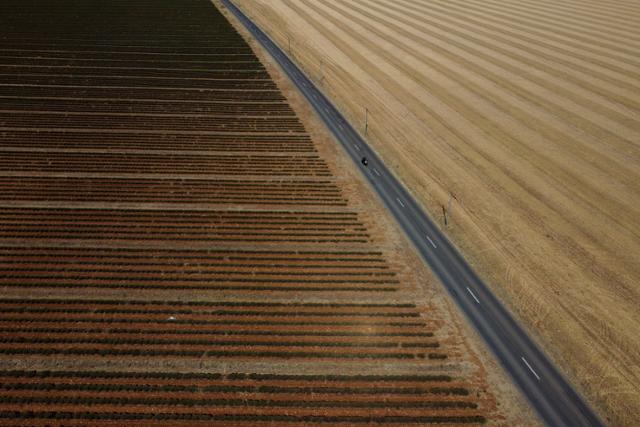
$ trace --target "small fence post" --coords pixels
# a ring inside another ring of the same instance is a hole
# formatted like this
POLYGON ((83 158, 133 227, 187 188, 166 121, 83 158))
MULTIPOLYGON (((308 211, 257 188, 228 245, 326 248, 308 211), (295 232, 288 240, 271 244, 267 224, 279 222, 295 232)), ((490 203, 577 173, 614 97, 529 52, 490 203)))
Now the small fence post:
POLYGON ((365 122, 364 133, 366 137, 368 130, 368 118, 369 112, 367 107, 365 107, 365 122))

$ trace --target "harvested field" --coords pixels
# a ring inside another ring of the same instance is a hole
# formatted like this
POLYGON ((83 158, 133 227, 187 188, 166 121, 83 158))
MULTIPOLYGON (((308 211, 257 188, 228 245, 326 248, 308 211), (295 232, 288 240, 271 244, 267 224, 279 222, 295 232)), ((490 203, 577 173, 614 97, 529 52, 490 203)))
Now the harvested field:
POLYGON ((433 217, 444 223, 443 212, 447 215, 447 232, 499 295, 595 405, 615 425, 635 425, 640 408, 640 262, 640 24, 637 3, 624 1, 599 3, 588 0, 552 1, 399 0, 391 3, 380 0, 236 0, 237 4, 297 61, 352 122, 364 132, 365 107, 368 111, 367 139, 433 217))
POLYGON ((385 212, 293 88, 260 52, 255 52, 209 0, 8 0, 0 3, 0 425, 53 425, 138 426, 165 425, 290 426, 535 424, 532 414, 440 292, 429 272, 391 223, 385 212))

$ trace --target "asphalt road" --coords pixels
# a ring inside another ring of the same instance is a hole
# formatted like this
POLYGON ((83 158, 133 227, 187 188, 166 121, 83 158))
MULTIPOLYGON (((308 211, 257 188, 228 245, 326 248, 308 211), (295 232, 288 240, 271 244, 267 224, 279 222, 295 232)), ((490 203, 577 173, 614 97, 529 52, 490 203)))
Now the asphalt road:
POLYGON ((228 0, 222 0, 226 7, 232 12, 275 59, 312 105, 377 192, 433 271, 486 342, 491 350, 528 399, 546 424, 552 426, 601 426, 602 422, 493 294, 434 223, 389 171, 384 164, 342 115, 312 82, 269 37, 228 0), (367 166, 362 161, 363 157, 367 159, 367 166))

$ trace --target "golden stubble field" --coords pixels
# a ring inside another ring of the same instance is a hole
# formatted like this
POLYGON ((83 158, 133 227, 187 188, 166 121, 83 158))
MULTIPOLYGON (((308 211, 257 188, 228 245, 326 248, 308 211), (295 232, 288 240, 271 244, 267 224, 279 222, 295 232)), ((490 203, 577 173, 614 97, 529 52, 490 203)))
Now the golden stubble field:
POLYGON ((365 107, 369 115, 367 139, 444 228, 443 210, 447 210, 447 232, 504 301, 605 417, 615 425, 632 425, 640 410, 640 148, 640 4, 635 1, 418 0, 234 0, 305 68, 359 129, 364 132, 365 107))

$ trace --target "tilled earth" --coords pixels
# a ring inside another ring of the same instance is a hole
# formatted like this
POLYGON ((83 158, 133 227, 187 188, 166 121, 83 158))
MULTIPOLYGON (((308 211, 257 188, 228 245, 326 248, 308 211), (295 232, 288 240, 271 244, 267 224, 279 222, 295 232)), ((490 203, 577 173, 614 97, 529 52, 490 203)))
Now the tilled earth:
POLYGON ((264 65, 223 15, 207 0, 5 0, 0 3, 0 357, 0 425, 50 425, 381 425, 470 424, 500 421, 494 396, 487 389, 484 369, 444 307, 429 299, 419 282, 427 276, 392 228, 386 227, 367 187, 340 169, 330 149, 313 140, 264 65))

